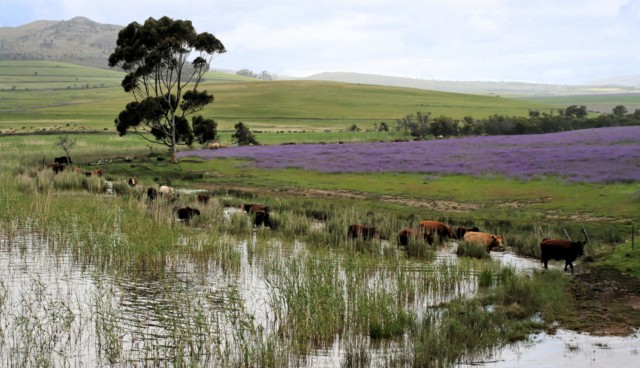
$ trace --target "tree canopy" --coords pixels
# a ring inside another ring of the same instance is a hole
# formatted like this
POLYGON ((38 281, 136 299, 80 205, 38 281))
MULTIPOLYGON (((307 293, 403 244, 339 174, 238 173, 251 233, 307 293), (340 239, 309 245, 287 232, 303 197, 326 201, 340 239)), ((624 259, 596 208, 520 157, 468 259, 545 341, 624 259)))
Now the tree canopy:
POLYGON ((239 146, 250 145, 257 145, 259 144, 253 133, 244 123, 240 122, 234 125, 234 127, 236 130, 232 136, 232 140, 236 142, 239 146))
POLYGON ((119 32, 115 51, 109 56, 109 67, 121 67, 127 73, 121 84, 125 92, 132 93, 134 100, 126 105, 114 122, 120 135, 124 135, 131 130, 150 141, 168 146, 172 154, 172 161, 176 161, 177 145, 183 144, 190 145, 195 141, 203 144, 216 138, 216 123, 211 119, 206 119, 200 115, 192 116, 191 125, 187 117, 201 111, 215 99, 206 91, 197 91, 203 76, 208 71, 214 55, 226 52, 224 45, 214 36, 208 32, 197 33, 189 20, 174 20, 166 16, 159 19, 149 18, 142 25, 136 22, 131 23, 119 32), (149 133, 153 136, 153 140, 147 137, 149 133))

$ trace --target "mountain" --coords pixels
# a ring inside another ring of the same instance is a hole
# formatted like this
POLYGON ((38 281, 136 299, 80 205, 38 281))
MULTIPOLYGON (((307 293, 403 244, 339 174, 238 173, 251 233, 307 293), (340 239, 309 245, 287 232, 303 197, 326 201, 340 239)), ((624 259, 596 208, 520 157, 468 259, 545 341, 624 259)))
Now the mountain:
POLYGON ((98 23, 83 17, 76 17, 66 21, 49 21, 45 20, 33 22, 19 27, 0 27, 0 60, 37 60, 60 61, 81 65, 102 68, 108 67, 107 62, 109 55, 113 52, 119 31, 123 26, 98 23))
MULTIPOLYGON (((66 21, 57 21, 41 20, 17 27, 0 27, 0 60, 33 60, 58 61, 99 68, 108 68, 108 58, 115 48, 118 33, 124 26, 98 23, 84 17, 76 17, 66 21)), ((333 73, 328 72, 313 75, 305 78, 277 78, 281 79, 301 79, 415 88, 421 89, 451 92, 508 96, 550 96, 616 94, 640 94, 640 76, 630 77, 618 77, 600 80, 581 86, 525 83, 513 82, 451 81, 417 79, 368 74, 339 72, 333 73)), ((233 70, 217 70, 235 75, 233 70)))

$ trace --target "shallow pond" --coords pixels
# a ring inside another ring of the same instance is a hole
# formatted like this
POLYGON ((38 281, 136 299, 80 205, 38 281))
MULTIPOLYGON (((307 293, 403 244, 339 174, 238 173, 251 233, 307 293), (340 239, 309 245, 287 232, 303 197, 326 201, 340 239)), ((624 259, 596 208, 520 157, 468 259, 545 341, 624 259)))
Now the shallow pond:
MULTIPOLYGON (((403 295, 405 308, 422 310, 462 295, 472 295, 477 291, 476 263, 456 259, 455 244, 439 249, 435 262, 407 261, 402 253, 384 262, 373 263, 329 253, 311 254, 303 243, 287 244, 254 236, 245 240, 233 240, 231 244, 221 243, 220 250, 226 257, 206 259, 194 259, 187 255, 168 255, 161 269, 131 273, 100 269, 60 244, 60 234, 39 235, 28 228, 1 232, 0 241, 0 366, 113 366, 117 367, 179 365, 192 361, 201 366, 234 366, 244 363, 259 363, 265 350, 272 349, 292 366, 329 367, 342 365, 348 352, 367 350, 371 365, 384 365, 387 358, 405 349, 402 339, 382 343, 371 340, 366 333, 358 332, 357 322, 347 322, 347 328, 356 332, 338 334, 303 347, 304 353, 295 354, 275 343, 292 332, 283 321, 294 305, 282 305, 291 289, 298 294, 312 291, 303 289, 334 282, 340 299, 346 300, 345 310, 351 309, 361 295, 374 295, 379 298, 403 295)), ((615 361, 620 367, 638 352, 638 338, 591 338, 561 330, 555 335, 536 335, 531 343, 508 347, 495 353, 486 366, 555 366, 561 359, 584 360, 586 367, 605 361, 615 361)), ((492 259, 526 273, 541 266, 538 260, 516 257, 506 252, 492 254, 492 259)), ((184 247, 198 247, 198 239, 183 239, 184 247)))

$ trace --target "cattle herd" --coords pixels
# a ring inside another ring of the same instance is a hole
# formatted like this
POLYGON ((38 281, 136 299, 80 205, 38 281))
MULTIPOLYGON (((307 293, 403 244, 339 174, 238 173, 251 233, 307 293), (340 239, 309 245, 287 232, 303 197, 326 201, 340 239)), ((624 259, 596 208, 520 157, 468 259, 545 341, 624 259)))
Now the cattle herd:
MULTIPOLYGON (((504 237, 480 231, 477 227, 468 228, 460 227, 454 229, 443 222, 426 220, 420 222, 417 229, 401 229, 397 235, 397 246, 408 246, 411 241, 416 242, 422 241, 432 245, 437 239, 441 241, 448 239, 455 239, 467 244, 475 246, 482 246, 488 254, 493 250, 505 250, 505 244, 504 237)), ((584 246, 587 241, 574 241, 558 239, 543 239, 540 245, 541 253, 541 260, 546 270, 549 259, 565 260, 565 272, 569 266, 572 274, 574 270, 573 263, 576 259, 584 254, 584 246)), ((351 224, 348 229, 348 237, 369 240, 380 235, 374 226, 359 224, 351 224)))
MULTIPOLYGON (((420 222, 417 229, 402 228, 397 235, 397 245, 406 247, 411 242, 424 242, 431 245, 436 241, 444 241, 448 239, 454 239, 470 245, 483 247, 488 254, 493 250, 505 250, 505 244, 504 237, 480 231, 477 227, 468 228, 458 227, 454 230, 451 226, 439 221, 424 220, 420 222)), ((547 270, 548 260, 565 260, 565 272, 569 266, 572 274, 574 271, 573 262, 584 253, 584 246, 587 241, 573 241, 558 239, 543 239, 540 245, 541 255, 541 261, 547 270)), ((273 228, 270 218, 270 210, 268 206, 252 203, 243 205, 244 211, 253 217, 254 226, 273 228)), ((375 236, 384 239, 386 238, 373 226, 362 224, 351 224, 347 230, 347 237, 354 239, 372 240, 375 236)), ((154 201, 162 197, 169 202, 174 202, 176 198, 175 189, 166 185, 162 185, 157 188, 149 187, 146 193, 148 201, 154 201)), ((202 215, 199 209, 187 206, 172 208, 176 218, 188 224, 191 218, 202 215)), ((57 174, 63 171, 66 165, 73 163, 69 157, 64 156, 55 158, 53 163, 48 164, 47 167, 57 174)), ((90 176, 102 177, 104 171, 100 170, 84 171, 77 167, 73 167, 73 172, 90 176)), ((202 205, 206 205, 210 199, 209 195, 201 193, 196 196, 197 202, 202 205)), ((133 187, 138 185, 137 179, 133 177, 127 180, 128 186, 133 187)))

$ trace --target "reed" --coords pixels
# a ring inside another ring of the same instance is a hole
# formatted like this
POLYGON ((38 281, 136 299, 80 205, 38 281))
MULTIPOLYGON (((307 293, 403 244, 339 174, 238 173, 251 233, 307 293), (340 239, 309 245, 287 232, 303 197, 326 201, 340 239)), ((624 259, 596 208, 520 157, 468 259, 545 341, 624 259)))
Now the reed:
POLYGON ((475 245, 469 244, 462 241, 458 246, 456 250, 456 255, 460 257, 469 257, 479 259, 486 259, 490 257, 487 251, 486 247, 475 245))

